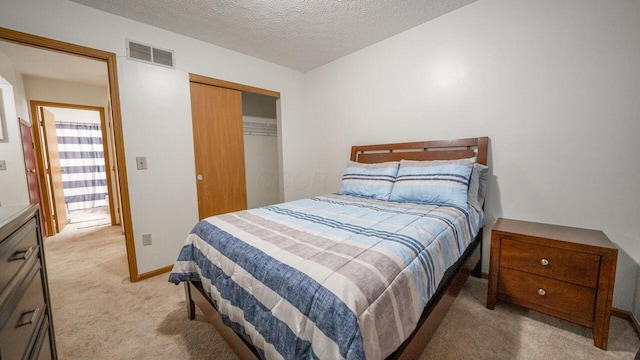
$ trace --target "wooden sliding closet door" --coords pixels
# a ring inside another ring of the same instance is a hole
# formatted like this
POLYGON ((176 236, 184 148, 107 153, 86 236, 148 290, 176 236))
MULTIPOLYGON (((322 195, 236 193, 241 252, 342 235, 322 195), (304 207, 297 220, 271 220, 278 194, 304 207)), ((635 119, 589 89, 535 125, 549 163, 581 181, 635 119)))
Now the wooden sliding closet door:
POLYGON ((192 82, 190 84, 193 124, 194 142, 199 218, 202 219, 209 216, 246 209, 247 203, 244 153, 241 91, 223 88, 192 82))

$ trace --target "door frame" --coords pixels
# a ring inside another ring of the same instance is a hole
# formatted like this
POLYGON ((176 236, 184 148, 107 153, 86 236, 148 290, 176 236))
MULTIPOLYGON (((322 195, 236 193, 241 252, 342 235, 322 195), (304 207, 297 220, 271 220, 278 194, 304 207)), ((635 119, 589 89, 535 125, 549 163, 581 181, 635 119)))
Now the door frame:
POLYGON ((196 74, 190 73, 189 76, 189 81, 196 83, 224 88, 263 95, 275 98, 280 100, 280 92, 265 89, 242 84, 227 81, 196 74))
POLYGON ((130 281, 135 282, 157 275, 153 272, 140 275, 138 271, 135 249, 131 213, 130 198, 128 186, 123 136, 122 120, 117 75, 117 55, 114 53, 30 34, 0 27, 0 39, 18 44, 46 50, 55 51, 101 61, 105 62, 107 66, 113 128, 114 129, 115 157, 117 168, 116 176, 119 183, 121 202, 121 212, 124 231, 128 262, 130 281))
MULTIPOLYGON (((98 111, 100 115, 100 121, 102 142, 104 157, 107 188, 111 225, 116 225, 115 207, 114 198, 120 194, 112 194, 112 183, 110 167, 111 164, 107 140, 106 124, 104 107, 51 102, 35 100, 29 100, 32 118, 39 119, 39 108, 44 107, 63 108, 68 109, 98 111)), ((34 137, 39 140, 34 141, 35 145, 36 161, 38 167, 39 179, 41 183, 46 184, 46 171, 44 161, 46 149, 42 145, 42 136, 41 129, 42 123, 37 126, 33 127, 34 133, 34 137)), ((52 195, 52 189, 46 186, 41 191, 41 198, 47 205, 50 200, 52 195)), ((43 217, 48 230, 52 225, 52 217, 43 217)))

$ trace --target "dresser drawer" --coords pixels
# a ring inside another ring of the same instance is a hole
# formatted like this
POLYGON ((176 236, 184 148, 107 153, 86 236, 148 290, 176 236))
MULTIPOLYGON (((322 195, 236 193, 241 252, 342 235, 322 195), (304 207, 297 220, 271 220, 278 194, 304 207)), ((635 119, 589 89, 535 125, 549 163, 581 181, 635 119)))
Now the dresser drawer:
POLYGON ((498 293, 502 296, 506 296, 511 300, 516 299, 547 308, 591 322, 594 316, 596 291, 593 289, 523 272, 501 267, 498 283, 498 293))
POLYGON ((17 293, 18 299, 12 298, 8 300, 10 303, 15 302, 15 306, 10 305, 5 308, 7 313, 0 314, 0 319, 6 319, 0 326, 0 358, 5 359, 19 359, 29 355, 31 346, 35 340, 41 321, 46 311, 42 280, 40 271, 40 267, 37 262, 27 276, 24 285, 27 288, 17 293))
POLYGON ((597 287, 600 265, 600 257, 596 255, 572 251, 551 247, 503 238, 502 242, 500 258, 500 266, 522 271, 572 283, 593 288, 597 287))
POLYGON ((33 349, 30 359, 45 360, 49 360, 53 359, 53 354, 51 350, 50 333, 50 327, 48 317, 45 318, 41 327, 41 333, 39 334, 33 349))
POLYGON ((16 232, 0 243, 0 292, 3 290, 13 277, 26 262, 30 256, 37 256, 38 251, 38 237, 37 232, 36 219, 33 218, 22 226, 16 232))

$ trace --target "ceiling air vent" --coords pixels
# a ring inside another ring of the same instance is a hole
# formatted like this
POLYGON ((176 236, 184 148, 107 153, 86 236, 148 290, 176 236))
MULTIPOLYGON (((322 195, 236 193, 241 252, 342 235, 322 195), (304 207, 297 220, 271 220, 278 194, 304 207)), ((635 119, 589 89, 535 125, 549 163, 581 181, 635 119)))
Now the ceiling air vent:
POLYGON ((137 42, 127 40, 127 58, 148 63, 171 68, 175 68, 174 57, 174 53, 170 50, 166 50, 155 47, 137 42))

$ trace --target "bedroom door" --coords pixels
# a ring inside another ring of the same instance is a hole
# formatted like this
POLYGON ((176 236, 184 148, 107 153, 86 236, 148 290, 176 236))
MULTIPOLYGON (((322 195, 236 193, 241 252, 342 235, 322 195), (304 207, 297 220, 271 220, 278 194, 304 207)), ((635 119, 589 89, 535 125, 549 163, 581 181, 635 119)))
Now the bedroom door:
MULTIPOLYGON (((25 168, 29 195, 29 204, 38 204, 41 218, 44 216, 42 204, 40 200, 40 194, 37 171, 36 159, 31 124, 21 118, 19 119, 25 164, 25 168)), ((46 226, 41 226, 40 229, 43 239, 47 237, 46 226)))
POLYGON ((61 166, 58 148, 57 133, 55 125, 55 115, 43 107, 41 107, 39 112, 41 117, 45 149, 45 155, 48 166, 47 170, 49 181, 49 188, 52 201, 54 221, 57 233, 61 232, 68 223, 67 213, 62 176, 63 169, 61 166))
POLYGON ((190 83, 194 145, 199 218, 201 219, 211 216, 246 209, 247 205, 243 134, 242 107, 241 91, 193 82, 190 83))

